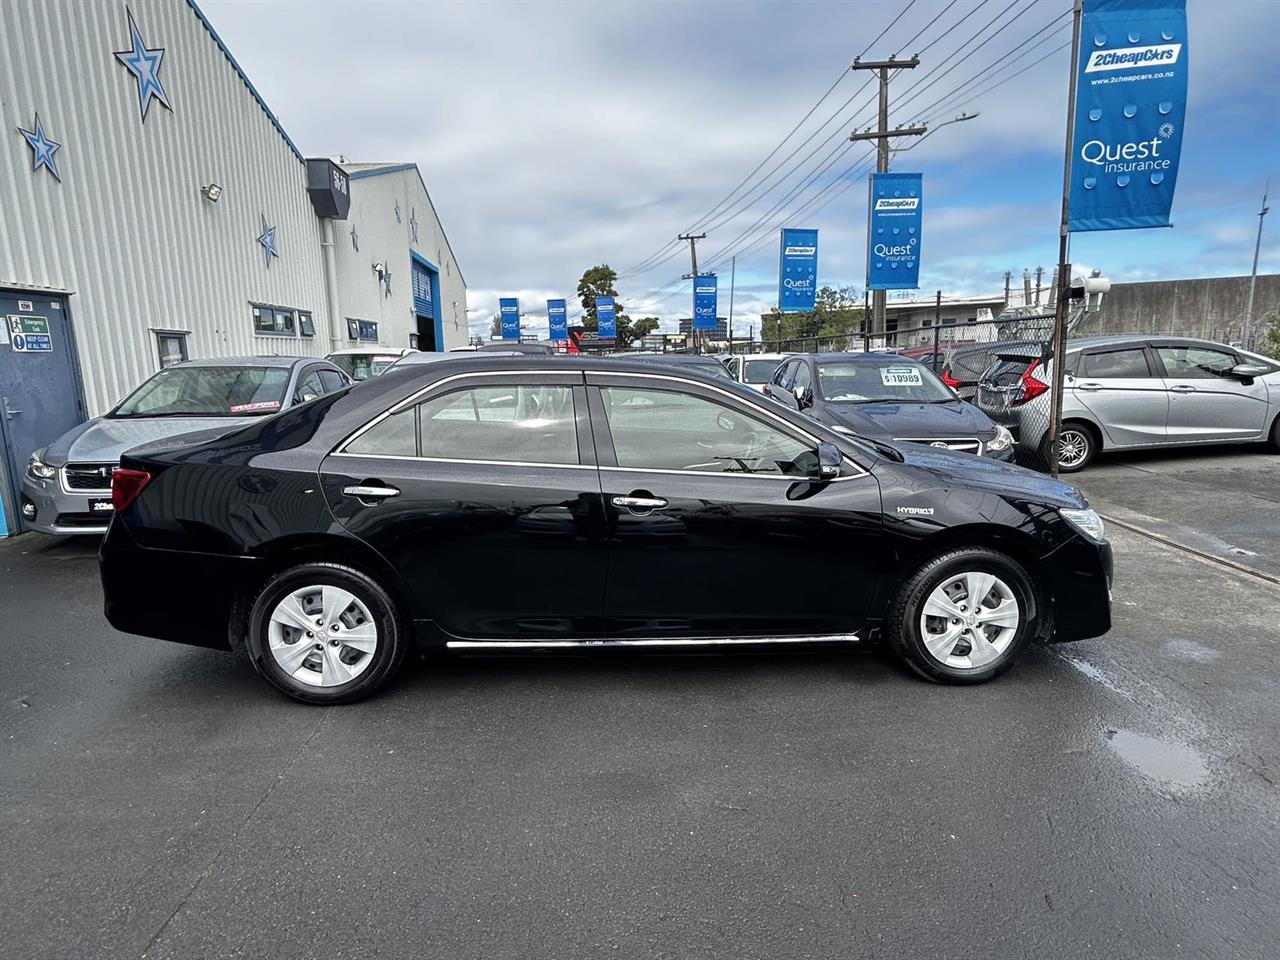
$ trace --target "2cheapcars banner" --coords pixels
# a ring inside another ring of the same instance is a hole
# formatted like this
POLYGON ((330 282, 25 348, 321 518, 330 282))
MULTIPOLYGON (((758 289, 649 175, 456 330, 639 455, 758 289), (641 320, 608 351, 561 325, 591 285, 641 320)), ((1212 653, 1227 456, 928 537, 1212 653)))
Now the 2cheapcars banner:
POLYGON ((503 340, 519 340, 520 334, 519 300, 515 298, 500 298, 501 335, 503 340))
POLYGON ((717 325, 717 277, 713 275, 700 275, 696 280, 694 287, 694 304, 693 329, 698 330, 715 330, 717 325))
POLYGON ((818 235, 817 229, 783 228, 781 233, 779 277, 779 308, 782 313, 795 312, 811 312, 815 307, 818 235))
POLYGON ((597 334, 599 339, 616 339, 617 335, 615 298, 611 297, 596 297, 598 328, 597 334))
POLYGON ((1090 231, 1168 226, 1182 139, 1188 76, 1185 0, 1086 0, 1083 10, 1069 201, 1069 230, 1090 231))
POLYGON ((869 243, 867 263, 867 289, 875 290, 913 289, 919 286, 920 245, 923 207, 922 200, 922 173, 875 173, 870 176, 869 205, 869 243))
POLYGON ((549 336, 551 341, 556 342, 568 340, 566 300, 562 299, 548 299, 547 304, 549 327, 549 336))

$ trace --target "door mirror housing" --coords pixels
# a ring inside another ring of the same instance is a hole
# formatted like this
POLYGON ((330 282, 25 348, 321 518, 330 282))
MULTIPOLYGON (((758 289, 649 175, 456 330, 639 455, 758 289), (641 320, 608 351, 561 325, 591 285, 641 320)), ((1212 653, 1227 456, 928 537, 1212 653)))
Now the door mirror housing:
POLYGON ((840 475, 843 459, 843 455, 836 445, 828 441, 821 441, 817 447, 818 465, 818 478, 825 481, 834 480, 840 475))
POLYGON ((1228 372, 1231 376, 1247 381, 1257 377, 1263 376, 1269 372, 1269 368, 1260 364, 1250 363, 1240 363, 1231 368, 1228 372))

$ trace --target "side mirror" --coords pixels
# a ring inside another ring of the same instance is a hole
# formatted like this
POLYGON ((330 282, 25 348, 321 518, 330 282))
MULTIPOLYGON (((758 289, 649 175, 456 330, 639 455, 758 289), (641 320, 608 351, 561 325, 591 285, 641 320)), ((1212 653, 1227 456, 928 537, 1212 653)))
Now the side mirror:
POLYGON ((1259 364, 1249 363, 1241 363, 1233 367, 1228 371, 1229 375, 1236 377, 1242 380, 1251 380, 1256 377, 1264 376, 1269 372, 1269 368, 1259 364))
POLYGON ((840 475, 843 459, 843 455, 836 445, 828 441, 821 441, 818 446, 817 452, 818 456, 818 476, 820 480, 828 481, 836 478, 840 475))

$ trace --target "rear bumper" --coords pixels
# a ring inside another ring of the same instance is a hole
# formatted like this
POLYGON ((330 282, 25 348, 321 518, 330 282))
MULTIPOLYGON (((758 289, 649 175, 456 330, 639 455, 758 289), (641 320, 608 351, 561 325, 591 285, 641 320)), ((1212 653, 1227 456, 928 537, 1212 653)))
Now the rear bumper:
POLYGON ((117 521, 111 524, 99 550, 99 566, 104 595, 104 612, 111 625, 119 631, 192 645, 220 649, 231 649, 228 627, 238 590, 261 562, 255 558, 223 556, 139 547, 125 525, 117 521))
POLYGON ((1050 642, 1075 641, 1103 635, 1112 628, 1111 597, 1114 572, 1113 550, 1109 542, 1100 544, 1078 535, 1042 559, 1047 584, 1053 595, 1054 632, 1050 642))

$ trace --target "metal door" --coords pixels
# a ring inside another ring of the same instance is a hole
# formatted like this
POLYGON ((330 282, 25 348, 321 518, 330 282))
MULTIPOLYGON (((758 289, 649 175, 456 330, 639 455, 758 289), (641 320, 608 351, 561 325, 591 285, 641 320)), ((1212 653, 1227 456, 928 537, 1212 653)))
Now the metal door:
POLYGON ((24 530, 18 505, 20 485, 31 453, 50 444, 56 438, 85 419, 66 298, 42 294, 0 291, 0 443, 3 489, 0 493, 0 535, 24 530))
POLYGON ((1224 347, 1215 348, 1196 344, 1170 342, 1155 344, 1155 351, 1164 369, 1164 381, 1169 395, 1168 439, 1169 443, 1223 440, 1247 440, 1259 438, 1267 428, 1268 395, 1266 386, 1259 378, 1246 382, 1226 372, 1242 361, 1238 355, 1224 347))
MULTIPOLYGON (((1160 443, 1165 441, 1169 403, 1163 380, 1152 369, 1149 356, 1142 343, 1118 347, 1088 350, 1080 359, 1075 377, 1067 381, 1074 399, 1093 414, 1107 435, 1105 446, 1116 447, 1160 443)), ((1064 419, 1070 411, 1064 410, 1064 419)))

